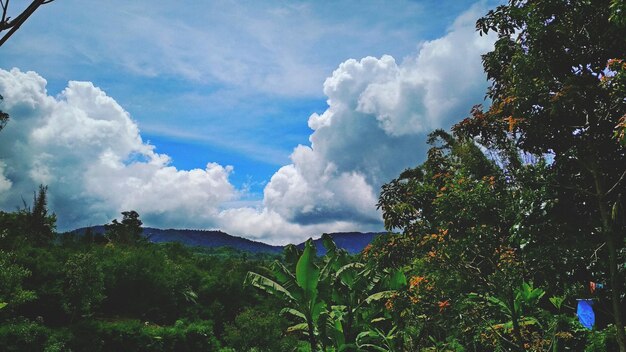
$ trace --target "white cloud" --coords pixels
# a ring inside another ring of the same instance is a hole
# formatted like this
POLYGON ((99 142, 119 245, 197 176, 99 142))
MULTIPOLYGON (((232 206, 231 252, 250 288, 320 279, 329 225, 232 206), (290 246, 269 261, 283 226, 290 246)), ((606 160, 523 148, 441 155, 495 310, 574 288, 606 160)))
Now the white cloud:
POLYGON ((18 63, 36 63, 51 68, 50 74, 65 77, 68 73, 84 69, 82 79, 92 79, 94 72, 104 69, 121 71, 130 76, 154 77, 159 76, 185 80, 189 84, 199 83, 222 84, 248 90, 287 96, 320 96, 323 79, 338 61, 350 56, 388 52, 403 55, 414 48, 407 44, 417 36, 441 26, 441 18, 445 19, 464 5, 455 0, 441 0, 437 5, 407 0, 365 2, 361 1, 322 2, 308 1, 286 2, 282 1, 240 2, 231 0, 167 2, 113 0, 92 2, 87 8, 80 0, 65 0, 38 10, 24 27, 8 42, 9 48, 7 55, 20 57, 18 63))
POLYGON ((376 231, 380 229, 378 226, 370 226, 351 221, 328 221, 315 224, 301 224, 289 221, 275 211, 262 207, 257 208, 249 207, 242 207, 223 210, 219 215, 220 228, 231 234, 246 234, 246 237, 272 244, 300 243, 307 238, 312 237, 319 237, 321 233, 330 232, 345 232, 358 230, 365 231, 376 231))
MULTIPOLYGON (((0 92, 5 98, 2 108, 10 114, 11 118, 0 136, 0 207, 9 211, 22 204, 21 198, 28 199, 39 183, 49 185, 50 208, 57 213, 59 226, 62 230, 108 222, 118 217, 121 211, 133 209, 138 211, 148 226, 191 228, 219 228, 235 234, 262 239, 271 242, 297 241, 327 231, 345 231, 360 227, 359 223, 351 221, 322 221, 311 225, 292 223, 282 214, 272 209, 243 205, 240 200, 243 191, 235 189, 228 179, 233 167, 208 163, 205 169, 179 170, 169 164, 169 156, 154 152, 154 146, 143 142, 137 125, 123 108, 101 90, 88 82, 69 82, 68 87, 57 97, 49 96, 46 90, 46 81, 35 72, 8 71, 0 70, 0 92)), ((367 186, 360 177, 333 180, 342 193, 340 183, 355 182, 367 186)), ((364 195, 354 194, 355 200, 364 195)))
POLYGON ((350 59, 341 64, 325 82, 323 91, 328 97, 328 108, 324 113, 311 115, 309 125, 314 131, 310 138, 311 146, 298 146, 291 156, 292 164, 282 167, 272 178, 265 190, 264 206, 292 222, 303 224, 315 224, 327 221, 354 221, 361 224, 380 222, 380 215, 374 210, 380 185, 399 174, 403 169, 415 165, 424 159, 427 146, 425 142, 428 133, 437 128, 446 128, 467 114, 473 104, 481 102, 487 82, 482 72, 480 55, 492 47, 494 39, 480 36, 475 33, 472 18, 477 18, 481 10, 476 6, 458 19, 444 37, 422 44, 416 56, 407 58, 399 65, 390 55, 379 58, 369 57, 358 60, 350 59))
POLYGON ((12 208, 21 204, 20 197, 30 194, 40 183, 49 185, 51 197, 51 208, 58 212, 60 228, 65 228, 104 223, 118 216, 119 211, 133 209, 156 218, 161 215, 179 225, 201 218, 196 224, 210 225, 221 204, 237 197, 237 192, 227 179, 232 168, 209 163, 205 169, 179 170, 169 164, 169 157, 154 152, 154 147, 142 141, 137 125, 123 109, 100 89, 87 82, 69 82, 68 87, 57 97, 50 97, 45 90, 46 81, 34 72, 24 72, 14 69, 10 71, 0 71, 0 92, 5 98, 3 107, 11 117, 0 139, 0 172, 0 192, 3 208, 12 208))
MULTIPOLYGON (((277 243, 296 241, 324 232, 358 230, 367 231, 381 229, 381 217, 375 206, 381 185, 424 159, 427 133, 436 128, 446 128, 466 115, 473 104, 482 102, 486 83, 479 56, 493 47, 493 39, 477 36, 472 21, 484 11, 475 6, 458 18, 443 37, 421 44, 417 53, 398 62, 391 56, 371 57, 343 62, 324 83, 324 93, 328 98, 328 108, 323 113, 310 115, 310 146, 298 145, 291 155, 291 163, 280 168, 265 187, 263 201, 252 205, 241 197, 245 190, 238 190, 227 180, 233 168, 209 162, 205 169, 179 170, 172 166, 168 156, 156 153, 154 146, 143 141, 137 125, 117 102, 90 82, 71 82, 57 98, 47 94, 45 80, 34 72, 0 71, 0 92, 5 98, 3 109, 10 113, 11 119, 0 135, 0 207, 10 210, 21 203, 21 197, 30 194, 40 182, 49 185, 52 209, 57 212, 61 229, 107 222, 124 210, 136 209, 148 226, 198 228, 219 228, 230 233, 277 243)), ((295 89, 288 82, 285 89, 295 89)))

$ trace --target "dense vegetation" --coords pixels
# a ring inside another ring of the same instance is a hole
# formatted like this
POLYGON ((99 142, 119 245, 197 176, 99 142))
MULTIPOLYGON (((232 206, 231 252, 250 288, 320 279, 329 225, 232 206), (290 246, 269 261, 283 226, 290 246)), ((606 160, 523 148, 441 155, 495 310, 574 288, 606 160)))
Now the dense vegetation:
POLYGON ((259 257, 226 250, 211 251, 148 243, 140 235, 139 213, 129 211, 106 227, 106 236, 59 234, 54 233, 55 216, 47 213, 45 186, 40 188, 31 207, 0 215, 0 346, 9 351, 162 351, 526 351, 626 351, 625 330, 626 223, 625 219, 626 157, 626 5, 620 0, 574 1, 512 1, 493 10, 477 22, 478 31, 498 35, 495 49, 482 58, 491 86, 487 92, 490 108, 477 107, 450 131, 437 130, 430 134, 428 159, 382 187, 379 203, 387 229, 397 234, 380 237, 356 257, 336 247, 329 236, 323 238, 326 254, 318 259, 312 240, 302 250, 289 245, 282 257, 259 257), (582 325, 577 316, 578 303, 594 301, 595 323, 582 325))
POLYGON ((0 249, 0 301, 6 303, 0 312, 0 350, 7 351, 214 351, 231 345, 233 350, 246 350, 254 346, 269 351, 289 350, 286 346, 295 345, 293 338, 282 333, 288 324, 273 308, 277 303, 242 287, 242 283, 247 272, 269 261, 273 257, 235 251, 227 248, 211 250, 185 247, 176 243, 161 245, 149 243, 139 235, 141 222, 136 212, 125 212, 121 222, 115 221, 107 226, 106 236, 87 233, 83 236, 54 233, 54 215, 47 214, 44 187, 35 198, 33 207, 10 213, 0 213, 0 249))

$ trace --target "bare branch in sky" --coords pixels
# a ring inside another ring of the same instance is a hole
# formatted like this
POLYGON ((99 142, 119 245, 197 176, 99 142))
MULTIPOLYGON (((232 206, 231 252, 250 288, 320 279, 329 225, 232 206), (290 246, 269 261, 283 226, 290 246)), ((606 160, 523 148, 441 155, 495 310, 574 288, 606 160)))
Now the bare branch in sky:
POLYGON ((3 35, 0 39, 0 46, 2 46, 20 27, 41 5, 47 4, 55 0, 33 0, 31 4, 18 15, 14 18, 8 17, 9 6, 10 0, 0 0, 0 5, 2 12, 2 16, 0 22, 0 35, 3 35), (1 32, 8 31, 5 33, 1 32))

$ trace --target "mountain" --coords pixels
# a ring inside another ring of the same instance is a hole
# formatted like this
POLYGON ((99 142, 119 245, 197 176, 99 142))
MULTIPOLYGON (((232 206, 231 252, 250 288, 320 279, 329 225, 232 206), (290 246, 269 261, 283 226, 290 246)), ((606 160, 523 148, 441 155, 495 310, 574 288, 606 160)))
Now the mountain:
POLYGON ((283 246, 274 246, 260 242, 254 241, 240 237, 230 235, 221 231, 189 230, 185 230, 169 229, 165 230, 152 228, 144 228, 144 235, 152 242, 158 243, 167 242, 179 242, 191 246, 214 247, 222 247, 226 246, 245 251, 256 253, 282 253, 283 246))
MULTIPOLYGON (((143 234, 148 240, 155 243, 172 242, 178 242, 190 246, 212 247, 210 248, 227 246, 240 250, 255 253, 272 253, 277 254, 283 251, 284 246, 277 246, 230 235, 224 232, 217 230, 196 230, 162 229, 143 227, 143 234)), ((337 246, 346 250, 351 254, 357 254, 375 238, 379 233, 341 232, 343 233, 330 233, 337 246)), ((82 235, 89 229, 96 234, 105 234, 104 226, 101 225, 77 229, 71 232, 82 235)), ((326 251, 320 238, 314 240, 318 255, 324 255, 326 251)), ((303 249, 304 242, 296 246, 303 249)))
MULTIPOLYGON (((385 233, 379 233, 343 232, 329 234, 333 239, 337 247, 344 249, 351 254, 358 254, 378 236, 385 233)), ((321 256, 325 254, 326 250, 323 245, 321 238, 318 238, 313 241, 317 250, 317 255, 321 256)), ((304 248, 304 243, 297 245, 298 248, 304 248)))

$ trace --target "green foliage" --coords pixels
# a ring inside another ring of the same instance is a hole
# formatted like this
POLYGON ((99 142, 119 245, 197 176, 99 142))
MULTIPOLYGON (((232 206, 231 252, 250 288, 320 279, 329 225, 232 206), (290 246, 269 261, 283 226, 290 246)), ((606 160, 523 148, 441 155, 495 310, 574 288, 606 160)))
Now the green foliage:
POLYGON ((191 323, 181 320, 170 326, 160 326, 132 319, 130 320, 106 321, 92 321, 82 323, 75 328, 76 335, 69 345, 74 349, 79 351, 86 350, 98 352, 113 351, 143 351, 147 352, 170 351, 217 351, 221 343, 215 338, 213 323, 209 321, 197 321, 191 323))
POLYGON ((121 222, 118 222, 115 218, 111 224, 105 224, 105 237, 111 242, 115 244, 128 245, 133 245, 146 241, 141 235, 143 231, 141 227, 143 222, 139 219, 139 215, 136 211, 132 210, 123 212, 122 211, 123 218, 121 222))
POLYGON ((34 292, 24 288, 24 279, 30 276, 31 272, 25 268, 16 263, 16 257, 13 253, 0 250, 0 282, 2 283, 0 286, 0 302, 2 302, 2 308, 8 306, 10 310, 11 307, 20 305, 33 300, 36 296, 34 292))
POLYGON ((34 195, 33 202, 33 207, 29 214, 30 235, 36 244, 46 245, 54 238, 53 234, 56 220, 56 216, 53 214, 48 216, 47 201, 47 186, 40 185, 39 188, 38 193, 34 195))
POLYGON ((586 248, 578 248, 586 259, 597 254, 592 251, 601 246, 605 247, 592 269, 595 279, 610 282, 609 295, 620 351, 626 351, 626 335, 623 331, 624 258, 620 253, 626 231, 624 222, 615 220, 611 214, 612 207, 623 207, 623 196, 626 192, 624 139, 626 108, 626 31, 623 0, 606 0, 573 2, 552 0, 543 2, 525 1, 512 1, 491 11, 476 24, 480 32, 495 32, 498 37, 494 50, 483 56, 484 69, 492 84, 486 95, 494 102, 487 111, 477 107, 470 117, 454 127, 457 133, 473 138, 492 150, 506 150, 511 144, 522 151, 539 154, 548 153, 554 155, 551 167, 554 193, 559 202, 554 204, 555 211, 565 214, 555 222, 567 224, 572 238, 583 239, 586 248))
POLYGON ((24 203, 24 208, 12 213, 0 212, 0 246, 5 249, 16 248, 25 244, 40 246, 46 246, 50 244, 54 237, 56 218, 56 214, 48 214, 47 203, 47 187, 40 184, 38 192, 34 193, 32 209, 24 203))
MULTIPOLYGON (((311 349, 314 350, 318 348, 317 335, 319 330, 317 324, 321 313, 325 306, 324 302, 319 299, 317 287, 320 279, 320 270, 314 262, 316 250, 311 239, 306 242, 304 250, 297 260, 295 275, 280 263, 276 262, 272 265, 271 269, 278 280, 277 282, 254 272, 249 272, 243 284, 256 287, 268 293, 279 297, 292 308, 286 311, 304 321, 291 327, 288 331, 302 331, 307 336, 311 349)), ((288 253, 292 253, 293 249, 288 249, 288 253)))
POLYGON ((63 286, 64 309, 74 317, 78 315, 89 315, 94 309, 105 297, 103 293, 104 289, 104 275, 100 266, 95 257, 92 253, 79 253, 71 256, 66 262, 63 269, 64 275, 64 288, 63 286))
MULTIPOLYGON (((6 234, 0 244, 0 303, 0 343, 2 351, 65 351, 69 350, 112 351, 126 350, 161 351, 216 350, 229 343, 254 349, 289 350, 299 344, 291 337, 284 338, 283 333, 289 323, 276 312, 266 315, 267 320, 248 321, 251 313, 237 318, 242 312, 255 307, 255 316, 261 317, 277 304, 271 298, 255 295, 242 287, 246 272, 277 257, 273 256, 246 254, 229 249, 214 249, 190 248, 177 244, 154 244, 138 241, 112 243, 100 242, 71 235, 56 236, 63 240, 46 243, 31 241, 25 236, 18 235, 26 228, 30 210, 0 214, 2 233, 6 234), (237 329, 245 328, 244 320, 250 329, 261 329, 267 338, 254 341, 254 332, 250 332, 246 341, 235 338, 237 329)), ((115 230, 139 229, 138 216, 128 213, 127 218, 134 221, 119 222, 115 230)))
POLYGON ((397 338, 396 331, 397 327, 393 327, 390 331, 386 333, 376 327, 372 327, 371 329, 360 333, 356 339, 356 344, 358 348, 366 351, 370 351, 391 352, 395 351, 394 347, 395 343, 393 341, 397 338))
POLYGON ((56 330, 46 327, 40 323, 27 320, 17 320, 0 324, 0 345, 3 351, 10 352, 38 352, 42 351, 47 352, 68 351, 67 344, 70 337, 64 330, 56 330))
MULTIPOLYGON (((348 256, 347 252, 339 249, 328 235, 323 235, 322 241, 327 250, 326 255, 320 259, 315 258, 315 250, 311 240, 307 241, 303 252, 296 252, 294 247, 286 247, 286 254, 288 261, 295 264, 295 274, 277 260, 269 269, 276 281, 257 273, 249 272, 244 284, 256 287, 283 300, 286 307, 280 312, 296 323, 287 329, 287 333, 296 333, 308 342, 311 350, 340 351, 352 351, 357 349, 357 339, 363 331, 371 331, 370 322, 379 316, 385 314, 382 310, 382 305, 397 295, 397 290, 404 288, 407 284, 404 272, 397 270, 386 270, 379 272, 374 268, 348 256)), ((392 343, 391 333, 386 343, 392 343)))
POLYGON ((401 229, 404 233, 376 241, 364 254, 364 259, 379 268, 401 268, 410 279, 408 289, 400 292, 394 300, 390 300, 394 321, 401 329, 398 333, 404 349, 413 350, 427 349, 442 350, 464 348, 505 350, 575 348, 585 345, 585 331, 576 330, 574 310, 566 307, 564 290, 582 293, 572 285, 572 272, 580 277, 589 270, 587 234, 574 237, 568 225, 578 226, 578 219, 560 220, 564 214, 557 212, 558 198, 553 186, 554 177, 548 164, 537 156, 522 162, 523 154, 502 151, 489 157, 471 141, 460 135, 451 135, 438 131, 432 134, 428 160, 417 168, 405 171, 399 177, 383 187, 379 203, 388 230, 401 229), (550 312, 541 299, 546 293, 563 298, 553 300, 558 312, 550 312), (542 288, 534 287, 529 282, 538 283, 542 288))
POLYGON ((279 351, 287 351, 297 344, 297 342, 294 336, 285 336, 283 332, 287 329, 287 325, 284 319, 267 307, 262 308, 247 308, 237 315, 234 321, 226 326, 224 333, 224 339, 228 346, 233 347, 235 351, 264 351, 268 352, 279 351))

